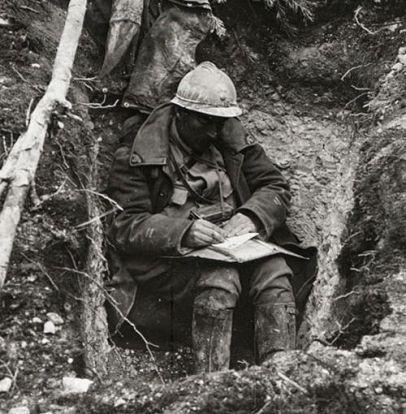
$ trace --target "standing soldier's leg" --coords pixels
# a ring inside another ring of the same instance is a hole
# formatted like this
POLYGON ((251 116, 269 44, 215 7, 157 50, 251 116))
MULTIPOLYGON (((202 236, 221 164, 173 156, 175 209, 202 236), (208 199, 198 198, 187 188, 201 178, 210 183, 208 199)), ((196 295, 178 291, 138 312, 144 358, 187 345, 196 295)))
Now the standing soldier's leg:
POLYGON ((251 269, 250 296, 252 297, 255 308, 255 340, 258 357, 258 362, 262 363, 271 357, 276 351, 294 349, 296 340, 296 310, 293 292, 289 279, 293 275, 291 270, 282 256, 273 256, 270 258, 255 264, 252 272, 251 269))
POLYGON ((195 367, 196 373, 219 371, 229 368, 233 312, 239 295, 241 290, 238 271, 232 267, 208 264, 201 268, 200 276, 197 282, 193 310, 192 335, 195 358, 195 367))

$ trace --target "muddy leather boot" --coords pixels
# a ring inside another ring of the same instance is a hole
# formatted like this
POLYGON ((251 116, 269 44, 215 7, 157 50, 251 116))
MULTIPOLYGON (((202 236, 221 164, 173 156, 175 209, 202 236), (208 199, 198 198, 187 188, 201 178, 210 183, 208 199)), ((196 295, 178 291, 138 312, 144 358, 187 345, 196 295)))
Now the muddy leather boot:
POLYGON ((194 309, 193 313, 192 332, 193 347, 195 358, 195 373, 205 373, 224 370, 229 368, 230 356, 230 349, 232 330, 232 326, 233 310, 215 310, 194 309))
POLYGON ((257 305, 255 311, 255 339, 257 351, 258 361, 261 364, 271 358, 274 353, 278 351, 289 350, 295 349, 296 341, 296 313, 295 304, 269 304, 257 305))

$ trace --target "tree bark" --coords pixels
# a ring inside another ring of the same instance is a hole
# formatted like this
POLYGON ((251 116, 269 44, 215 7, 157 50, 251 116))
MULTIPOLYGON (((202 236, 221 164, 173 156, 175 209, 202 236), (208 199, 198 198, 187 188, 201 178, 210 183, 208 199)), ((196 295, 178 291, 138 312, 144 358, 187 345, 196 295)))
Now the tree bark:
POLYGON ((87 0, 70 0, 66 21, 56 55, 51 81, 44 95, 33 112, 27 131, 20 136, 10 153, 0 172, 0 194, 5 191, 8 184, 8 189, 0 216, 0 291, 5 280, 13 244, 18 224, 20 220, 29 186, 34 179, 52 114, 61 106, 69 109, 70 105, 66 98, 70 83, 72 68, 79 40, 82 30, 87 0))
MULTIPOLYGON (((89 242, 85 272, 86 276, 81 279, 81 287, 83 302, 82 311, 80 321, 80 328, 84 353, 84 363, 88 370, 100 377, 107 375, 111 348, 108 341, 108 337, 109 333, 107 323, 106 311, 104 306, 105 296, 103 286, 103 277, 106 272, 106 260, 103 253, 104 237, 103 225, 100 218, 91 222, 88 228, 87 235, 89 242)), ((97 164, 98 146, 96 142, 90 155, 91 169, 86 186, 91 189, 97 187, 97 164)), ((88 217, 100 217, 102 209, 98 197, 89 191, 86 194, 88 213, 88 217)))

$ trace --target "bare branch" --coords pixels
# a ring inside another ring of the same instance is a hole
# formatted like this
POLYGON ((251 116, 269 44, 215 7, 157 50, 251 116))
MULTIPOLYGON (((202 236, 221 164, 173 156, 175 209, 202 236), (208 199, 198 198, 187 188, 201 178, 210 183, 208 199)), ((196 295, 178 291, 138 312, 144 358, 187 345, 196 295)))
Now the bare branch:
POLYGON ((299 390, 303 393, 306 394, 308 393, 306 389, 301 386, 296 382, 291 379, 282 373, 278 371, 277 374, 280 378, 287 382, 299 390))
POLYGON ((374 35, 378 33, 379 31, 372 32, 371 30, 367 28, 364 24, 360 22, 359 17, 359 13, 361 12, 362 8, 362 6, 360 6, 355 10, 354 17, 354 18, 357 24, 365 31, 371 35, 374 35))
POLYGON ((349 69, 342 75, 341 80, 342 81, 353 71, 361 68, 370 66, 373 63, 366 63, 368 64, 363 64, 355 66, 349 69))

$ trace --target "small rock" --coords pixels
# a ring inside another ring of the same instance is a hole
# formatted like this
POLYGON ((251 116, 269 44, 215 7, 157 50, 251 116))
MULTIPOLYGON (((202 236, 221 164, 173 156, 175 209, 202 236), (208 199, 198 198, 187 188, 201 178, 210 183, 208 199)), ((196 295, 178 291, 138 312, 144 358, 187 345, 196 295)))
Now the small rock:
POLYGON ((22 302, 20 301, 15 301, 9 305, 9 308, 12 310, 16 310, 22 306, 22 302))
POLYGON ((119 398, 116 400, 115 399, 114 406, 115 407, 117 407, 115 408, 122 406, 126 404, 126 401, 122 398, 121 397, 119 398))
POLYGON ((40 64, 36 63, 32 63, 31 66, 31 67, 36 68, 40 68, 41 67, 40 64))
POLYGON ((30 414, 30 411, 28 407, 24 406, 19 406, 21 407, 15 407, 11 409, 10 409, 8 414, 30 414))
POLYGON ((47 318, 55 325, 60 325, 64 323, 64 321, 62 317, 58 314, 53 312, 50 312, 46 314, 47 318))
POLYGON ((32 319, 32 323, 38 324, 42 323, 42 321, 39 317, 35 317, 32 319))
POLYGON ((49 321, 45 322, 43 331, 45 335, 46 334, 55 334, 56 330, 56 328, 53 322, 52 321, 49 321))
POLYGON ((5 76, 0 76, 0 85, 9 86, 13 84, 13 79, 9 77, 5 76))
POLYGON ((405 66, 406 66, 406 55, 404 54, 400 54, 400 52, 398 58, 400 63, 405 66))
POLYGON ((88 379, 87 379, 72 377, 64 377, 62 381, 63 385, 63 389, 66 394, 85 393, 89 390, 90 387, 93 383, 94 382, 88 379))
POLYGON ((400 28, 401 26, 402 25, 398 23, 394 23, 394 24, 387 26, 386 29, 387 30, 393 33, 394 32, 400 28))
POLYGON ((11 24, 9 20, 5 19, 0 17, 0 27, 2 27, 11 26, 11 24))
POLYGON ((0 381, 0 393, 5 393, 10 391, 12 385, 12 381, 10 378, 6 377, 1 380, 0 381))
POLYGON ((32 274, 33 275, 29 275, 26 279, 27 281, 31 283, 36 281, 38 277, 36 275, 32 274))
POLYGON ((60 410, 60 414, 76 414, 78 412, 76 408, 74 407, 67 407, 69 408, 64 408, 61 412, 60 410))
POLYGON ((392 70, 396 72, 400 72, 403 68, 403 67, 402 63, 398 62, 399 63, 395 63, 392 68, 392 70))

